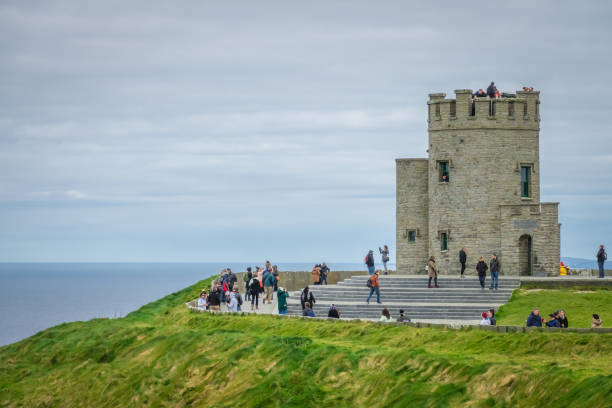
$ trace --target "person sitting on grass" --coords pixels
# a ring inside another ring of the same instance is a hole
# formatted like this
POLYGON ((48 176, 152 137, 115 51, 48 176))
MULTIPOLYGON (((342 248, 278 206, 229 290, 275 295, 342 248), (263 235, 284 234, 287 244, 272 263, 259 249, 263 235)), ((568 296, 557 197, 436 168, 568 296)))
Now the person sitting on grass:
POLYGON ((278 311, 279 315, 287 315, 287 298, 289 295, 287 291, 283 288, 279 287, 277 291, 278 311))
POLYGON ((557 320, 559 321, 559 327, 563 328, 567 328, 568 326, 568 320, 563 309, 558 312, 557 320))
POLYGON ((309 302, 305 302, 303 313, 303 316, 306 317, 315 317, 315 315, 313 311, 309 302))
POLYGON ((385 307, 382 311, 379 321, 384 322, 390 322, 392 321, 389 310, 386 308, 385 307))
POLYGON ((482 312, 481 315, 482 319, 480 323, 480 325, 486 326, 491 324, 490 320, 489 320, 487 312, 482 312))
POLYGON ((490 326, 491 325, 495 326, 496 324, 495 312, 492 308, 488 310, 487 315, 488 318, 490 322, 490 326))
POLYGON ((549 314, 549 320, 550 321, 546 322, 546 327, 559 327, 559 323, 555 315, 556 314, 549 314))
POLYGON ((334 318, 338 319, 340 318, 340 314, 338 310, 335 305, 332 304, 328 312, 328 317, 330 318, 334 318))
POLYGON ((526 323, 526 327, 542 327, 542 322, 543 320, 539 314, 539 311, 536 307, 531 313, 528 317, 526 323))
POLYGON ((197 307, 201 309, 208 309, 208 305, 207 296, 206 290, 202 290, 199 298, 198 299, 198 305, 197 307))
POLYGON ((598 314, 593 314, 592 317, 593 317, 592 321, 591 328, 602 328, 602 321, 599 316, 598 314))

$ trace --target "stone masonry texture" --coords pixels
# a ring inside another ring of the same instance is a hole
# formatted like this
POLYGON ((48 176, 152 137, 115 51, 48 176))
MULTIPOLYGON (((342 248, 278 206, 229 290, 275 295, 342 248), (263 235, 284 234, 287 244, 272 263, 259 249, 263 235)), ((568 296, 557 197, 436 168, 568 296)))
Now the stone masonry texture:
POLYGON ((539 92, 517 92, 516 97, 498 99, 472 98, 472 90, 455 90, 456 99, 446 99, 444 94, 430 94, 428 125, 429 136, 428 159, 396 159, 396 252, 398 273, 425 273, 425 266, 429 256, 435 256, 441 274, 460 273, 459 250, 465 245, 468 256, 466 271, 473 275, 478 258, 483 255, 488 263, 492 253, 498 254, 502 275, 557 275, 559 271, 560 251, 560 225, 558 221, 558 203, 540 203, 539 141, 539 92), (521 197, 521 169, 522 165, 531 168, 529 197, 521 197), (449 162, 449 183, 440 182, 440 162, 449 162), (447 233, 447 250, 442 250, 441 233, 447 233), (416 231, 416 239, 410 242, 408 231, 416 231))

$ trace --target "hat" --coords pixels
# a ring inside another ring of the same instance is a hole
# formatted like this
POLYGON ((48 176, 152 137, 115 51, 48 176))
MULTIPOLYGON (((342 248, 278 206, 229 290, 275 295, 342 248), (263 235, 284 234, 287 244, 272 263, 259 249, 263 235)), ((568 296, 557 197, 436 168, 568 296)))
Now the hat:
POLYGON ((555 315, 553 314, 549 314, 549 317, 555 317, 555 315))
POLYGON ((487 313, 486 312, 482 312, 481 314, 482 318, 486 318, 487 317, 487 313))
POLYGON ((373 253, 374 251, 370 249, 369 252, 369 253, 373 253))
POLYGON ((592 316, 594 317, 592 318, 599 319, 599 315, 597 314, 593 314, 592 316))
POLYGON ((403 314, 404 312, 403 308, 402 310, 401 308, 399 311, 400 314, 403 314))

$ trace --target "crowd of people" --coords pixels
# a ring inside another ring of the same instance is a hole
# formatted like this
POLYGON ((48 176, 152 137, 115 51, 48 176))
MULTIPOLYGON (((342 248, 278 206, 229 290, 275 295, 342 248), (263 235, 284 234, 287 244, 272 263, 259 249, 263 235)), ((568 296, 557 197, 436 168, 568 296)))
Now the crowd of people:
MULTIPOLYGON (((564 310, 558 310, 548 315, 548 320, 541 316, 539 311, 536 307, 529 315, 526 321, 526 327, 549 327, 568 328, 569 326, 568 320, 564 310)), ((602 321, 598 314, 593 314, 592 317, 591 328, 602 328, 602 321)))

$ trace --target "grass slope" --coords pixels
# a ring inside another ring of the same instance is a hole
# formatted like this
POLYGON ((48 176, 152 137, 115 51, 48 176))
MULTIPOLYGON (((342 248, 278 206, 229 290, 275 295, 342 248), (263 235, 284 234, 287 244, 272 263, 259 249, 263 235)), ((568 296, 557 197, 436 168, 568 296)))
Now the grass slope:
POLYGON ((498 324, 505 325, 524 326, 529 313, 535 308, 539 308, 541 315, 548 320, 548 314, 558 310, 565 310, 570 327, 585 328, 590 328, 593 313, 598 313, 604 322, 604 327, 609 327, 612 322, 612 291, 600 288, 586 287, 551 290, 547 289, 520 289, 515 291, 507 304, 501 307, 497 314, 498 324))
POLYGON ((444 407, 464 406, 535 407, 612 407, 612 334, 542 333, 501 333, 475 330, 422 329, 372 323, 290 319, 268 316, 212 315, 188 312, 182 303, 196 297, 204 282, 200 283, 149 304, 121 319, 98 319, 61 325, 48 329, 20 342, 0 348, 0 406, 49 407, 185 406, 250 407, 353 406, 444 407))

